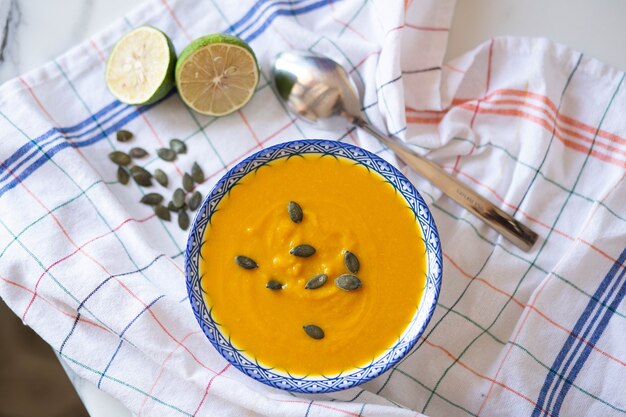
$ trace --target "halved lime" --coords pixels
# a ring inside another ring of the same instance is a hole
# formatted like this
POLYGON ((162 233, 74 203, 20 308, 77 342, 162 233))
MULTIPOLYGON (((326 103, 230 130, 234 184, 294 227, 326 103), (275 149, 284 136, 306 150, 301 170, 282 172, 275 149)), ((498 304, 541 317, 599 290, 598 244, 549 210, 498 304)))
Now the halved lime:
POLYGON ((144 26, 133 30, 122 37, 114 47, 107 61, 106 70, 106 82, 109 89, 116 98, 127 104, 150 104, 164 97, 174 85, 174 74, 176 55, 172 43, 164 33, 155 28, 148 26, 144 26))
POLYGON ((175 74, 176 83, 180 97, 192 109, 202 114, 217 116, 224 116, 239 109, 249 102, 253 95, 259 79, 259 72, 255 55, 251 48, 242 40, 236 37, 224 34, 210 34, 195 40, 182 51, 177 62, 175 74))

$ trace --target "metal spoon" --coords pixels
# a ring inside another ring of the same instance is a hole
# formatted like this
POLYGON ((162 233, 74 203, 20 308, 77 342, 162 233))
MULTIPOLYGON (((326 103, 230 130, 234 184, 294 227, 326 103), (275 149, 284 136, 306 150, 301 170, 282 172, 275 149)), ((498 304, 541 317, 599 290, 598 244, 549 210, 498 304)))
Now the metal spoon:
POLYGON ((385 135, 369 124, 362 117, 360 101, 357 92, 344 68, 329 58, 306 51, 290 51, 279 54, 273 62, 272 71, 277 90, 291 111, 301 118, 317 125, 326 130, 333 130, 345 127, 347 121, 371 134, 392 150, 404 162, 459 204, 481 219, 488 225, 522 250, 529 251, 538 238, 537 234, 435 164, 416 153, 402 141, 395 137, 385 135))

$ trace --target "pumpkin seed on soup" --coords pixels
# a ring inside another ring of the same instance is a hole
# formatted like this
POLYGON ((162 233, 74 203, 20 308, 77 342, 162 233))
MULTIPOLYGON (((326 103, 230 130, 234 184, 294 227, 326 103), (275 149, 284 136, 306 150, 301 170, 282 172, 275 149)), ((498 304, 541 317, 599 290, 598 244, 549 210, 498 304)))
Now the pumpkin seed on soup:
POLYGON ((304 288, 307 289, 315 289, 319 288, 324 285, 327 281, 328 277, 326 274, 318 274, 309 279, 306 284, 304 288))
POLYGON ((249 270, 253 269, 258 268, 258 264, 253 260, 251 258, 244 256, 240 255, 235 257, 235 261, 237 265, 245 269, 249 270))
POLYGON ((178 211, 178 223, 179 227, 183 230, 187 230, 189 226, 190 222, 190 220, 186 210, 183 209, 178 211))
POLYGON ((194 182, 191 176, 187 173, 185 173, 182 180, 182 185, 184 190, 188 192, 191 192, 193 189, 193 182, 194 182))
POLYGON ((304 326, 303 327, 303 328, 307 335, 314 339, 318 340, 323 339, 325 335, 323 330, 318 326, 313 324, 309 324, 304 326))
POLYGON ((290 201, 288 204, 288 213, 291 219, 294 223, 299 223, 302 221, 303 217, 303 213, 302 209, 300 205, 294 201, 290 201))
POLYGON ((360 268, 360 263, 356 255, 350 251, 346 251, 344 257, 344 263, 349 272, 353 273, 354 274, 358 273, 358 272, 360 268))
POLYGON ((196 183, 198 184, 202 183, 205 179, 205 177, 203 171, 196 161, 192 167, 191 172, 191 176, 196 183))
POLYGON ((295 247, 290 250, 290 254, 291 254, 298 257, 309 257, 313 255, 316 251, 314 247, 308 244, 302 244, 295 247))
POLYGON ((144 149, 140 147, 135 147, 129 150, 129 156, 136 159, 138 158, 142 158, 148 155, 148 152, 144 149))
POLYGON ((171 220, 170 211, 164 206, 160 204, 157 204, 154 208, 155 213, 157 216, 159 218, 166 221, 170 221, 171 220))
POLYGON ((158 183, 164 187, 167 187, 168 183, 168 178, 164 171, 160 169, 156 169, 154 172, 154 178, 158 183))
POLYGON ((108 154, 108 156, 111 161, 117 165, 121 166, 125 166, 131 163, 131 159, 129 155, 121 151, 114 151, 108 154))
POLYGON ((130 177, 128 171, 122 166, 118 166, 117 175, 117 179, 120 183, 124 185, 128 184, 130 177))
POLYGON ((171 139, 169 143, 171 151, 172 150, 178 154, 184 154, 187 152, 187 148, 185 143, 179 139, 171 139))
POLYGON ((126 130, 120 130, 116 132, 116 138, 118 142, 126 142, 132 139, 133 135, 132 133, 126 130))
POLYGON ((274 280, 269 280, 265 287, 271 290, 280 290, 283 288, 283 284, 278 281, 274 280))
POLYGON ((352 291, 356 290, 361 287, 362 284, 360 280, 357 276, 350 274, 343 274, 336 278, 335 281, 336 286, 341 289, 347 291, 352 291))
POLYGON ((153 206, 159 204, 163 201, 163 196, 157 193, 147 193, 149 194, 145 194, 141 199, 140 202, 147 205, 151 205, 153 206))
POLYGON ((174 161, 176 158, 176 152, 168 148, 160 148, 158 149, 157 150, 157 155, 162 159, 169 162, 174 161))

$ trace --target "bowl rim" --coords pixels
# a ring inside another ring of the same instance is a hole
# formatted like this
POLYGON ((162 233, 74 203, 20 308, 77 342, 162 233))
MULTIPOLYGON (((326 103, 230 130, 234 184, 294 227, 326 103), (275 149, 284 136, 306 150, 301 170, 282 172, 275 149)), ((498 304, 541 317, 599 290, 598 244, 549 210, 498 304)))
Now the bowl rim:
POLYGON ((357 146, 339 141, 322 139, 301 139, 277 144, 261 150, 247 157, 226 172, 216 183, 205 197, 192 222, 185 251, 185 275, 190 304, 202 331, 221 356, 241 372, 254 379, 272 387, 294 392, 313 394, 333 392, 357 386, 382 374, 403 359, 413 348, 432 317, 438 300, 442 279, 442 254, 438 231, 429 208, 413 184, 394 166, 377 155, 357 146), (367 365, 349 370, 333 376, 316 375, 312 376, 296 376, 269 368, 244 355, 225 338, 212 318, 210 309, 205 305, 200 286, 201 279, 198 266, 204 233, 219 202, 241 178, 274 160, 303 154, 320 154, 346 158, 376 172, 387 180, 405 198, 421 229, 427 256, 427 274, 424 292, 412 319, 396 342, 367 365))

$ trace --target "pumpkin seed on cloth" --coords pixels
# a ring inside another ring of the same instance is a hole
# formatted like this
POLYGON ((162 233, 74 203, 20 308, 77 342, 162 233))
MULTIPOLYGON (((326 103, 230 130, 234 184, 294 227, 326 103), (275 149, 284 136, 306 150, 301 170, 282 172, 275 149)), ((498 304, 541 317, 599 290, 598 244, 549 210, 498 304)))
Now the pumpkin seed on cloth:
POLYGON ((192 191, 194 186, 193 184, 194 182, 191 176, 187 173, 186 172, 183 176, 182 181, 182 185, 184 190, 188 192, 192 191))
POLYGON ((188 202, 189 209, 193 211, 197 210, 202 202, 202 195, 199 191, 195 191, 192 195, 188 202))
POLYGON ((154 172, 153 176, 156 181, 161 185, 166 188, 168 184, 168 178, 165 172, 160 169, 156 169, 154 172))
POLYGON ((157 150, 157 155, 163 160, 170 162, 175 160, 177 153, 172 150, 168 148, 160 148, 158 149, 157 150))
POLYGON ((152 174, 143 168, 139 166, 134 166, 130 168, 131 174, 136 183, 142 186, 151 186, 152 184, 151 177, 152 179, 152 174))
POLYGON ((163 197, 161 194, 155 193, 149 193, 145 195, 141 198, 140 202, 147 205, 151 205, 153 206, 159 204, 163 201, 163 197))
POLYGON ((127 170, 122 166, 118 166, 117 175, 117 179, 120 183, 124 185, 128 184, 129 180, 130 180, 130 176, 127 170))
POLYGON ((135 147, 131 149, 130 148, 129 155, 130 157, 136 159, 142 158, 148 155, 148 152, 144 149, 140 147, 135 147))
POLYGON ((121 151, 114 151, 108 154, 108 156, 111 161, 117 165, 121 166, 125 166, 130 164, 131 162, 131 157, 127 154, 121 151))
POLYGON ((197 184, 201 184, 205 179, 204 173, 200 166, 199 166, 197 162, 195 162, 192 167, 191 172, 191 176, 193 179, 197 184))
POLYGON ((144 168, 140 166, 136 165, 135 165, 130 168, 131 174, 140 173, 144 174, 150 177, 151 179, 152 175, 152 174, 144 168))
POLYGON ((166 221, 170 221, 171 220, 170 211, 164 206, 160 204, 157 204, 154 208, 155 213, 157 216, 159 218, 166 221))
POLYGON ((190 224, 190 220, 186 210, 182 209, 178 211, 178 223, 179 227, 183 230, 187 230, 190 224))
POLYGON ((169 143, 170 147, 170 149, 174 151, 177 154, 185 154, 187 151, 187 147, 185 143, 179 139, 171 139, 169 143))
POLYGON ((119 142, 127 142, 133 138, 133 134, 127 130, 120 130, 116 132, 116 140, 119 142))
POLYGON ((174 192, 173 195, 172 200, 174 207, 179 208, 181 208, 185 203, 185 193, 181 188, 177 188, 174 192))

